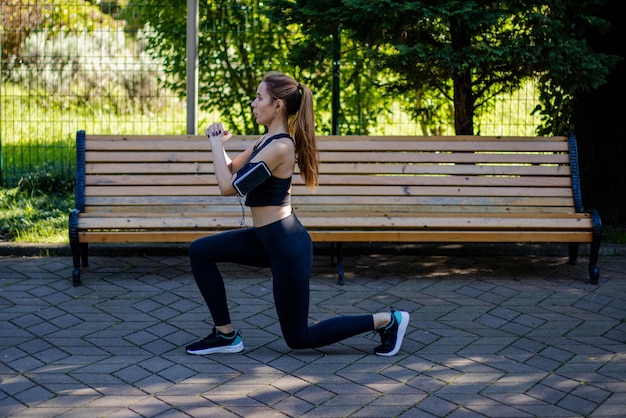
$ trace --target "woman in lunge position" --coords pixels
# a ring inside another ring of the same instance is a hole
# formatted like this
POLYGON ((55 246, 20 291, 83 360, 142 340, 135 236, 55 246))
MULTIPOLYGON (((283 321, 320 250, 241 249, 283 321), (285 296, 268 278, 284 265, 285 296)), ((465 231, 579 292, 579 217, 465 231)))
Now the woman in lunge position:
POLYGON ((309 326, 309 285, 313 254, 311 237, 292 211, 290 199, 291 181, 296 162, 306 186, 316 188, 318 180, 318 160, 316 147, 312 92, 288 75, 273 72, 266 75, 258 87, 256 97, 251 105, 257 123, 266 127, 267 131, 255 144, 231 160, 225 151, 223 144, 233 136, 219 123, 211 124, 206 131, 211 144, 216 178, 222 195, 246 194, 245 204, 250 207, 254 226, 221 233, 196 240, 189 247, 191 267, 197 284, 213 318, 214 325, 212 333, 205 338, 188 346, 185 351, 190 354, 234 353, 242 351, 244 347, 239 331, 234 329, 229 314, 224 282, 216 262, 234 262, 246 265, 271 267, 274 299, 280 326, 287 345, 293 349, 313 348, 328 345, 358 334, 374 330, 381 336, 381 344, 373 350, 377 355, 392 356, 399 351, 409 320, 408 312, 392 310, 371 315, 345 316, 328 319, 309 326))

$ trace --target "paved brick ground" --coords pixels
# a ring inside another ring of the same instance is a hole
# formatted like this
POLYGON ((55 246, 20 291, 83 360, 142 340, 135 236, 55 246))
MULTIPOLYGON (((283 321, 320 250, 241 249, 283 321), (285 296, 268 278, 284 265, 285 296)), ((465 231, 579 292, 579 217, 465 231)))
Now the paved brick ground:
POLYGON ((593 417, 626 416, 626 256, 604 256, 600 258, 601 278, 599 286, 588 284, 584 257, 577 266, 567 265, 564 257, 510 256, 405 255, 371 254, 346 258, 347 284, 337 286, 334 269, 325 257, 317 256, 312 286, 311 322, 334 315, 382 311, 391 306, 410 311, 412 317, 403 348, 395 358, 384 358, 370 354, 377 341, 370 335, 359 336, 322 349, 293 351, 282 340, 273 308, 269 270, 224 265, 234 322, 242 331, 246 350, 238 355, 186 356, 183 346, 207 334, 212 324, 197 291, 185 256, 92 257, 81 288, 70 286, 71 257, 0 257, 0 417, 264 417, 269 416, 352 417, 593 417))

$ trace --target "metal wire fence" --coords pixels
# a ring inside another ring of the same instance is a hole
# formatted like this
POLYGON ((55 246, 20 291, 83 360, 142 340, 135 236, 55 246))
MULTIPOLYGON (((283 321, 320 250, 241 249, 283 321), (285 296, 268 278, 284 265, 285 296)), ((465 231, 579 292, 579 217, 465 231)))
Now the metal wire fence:
MULTIPOLYGON (((14 185, 25 174, 41 172, 53 172, 71 176, 74 169, 74 143, 76 130, 83 129, 90 133, 109 134, 184 134, 186 129, 186 96, 167 87, 168 76, 163 69, 164 58, 155 58, 147 47, 147 37, 154 34, 155 28, 136 25, 133 17, 141 7, 158 7, 159 12, 185 16, 185 5, 180 2, 144 5, 135 2, 123 8, 112 2, 101 2, 99 8, 81 0, 63 1, 64 7, 58 7, 57 1, 0 0, 2 23, 0 30, 1 59, 0 64, 0 186, 14 185)), ((484 135, 532 135, 539 123, 538 117, 530 115, 538 97, 531 83, 512 94, 496 97, 476 120, 477 133, 484 135)), ((386 105, 390 109, 369 122, 371 134, 392 132, 399 135, 416 135, 425 133, 423 125, 391 99, 386 105)), ((205 20, 200 29, 201 39, 208 38, 215 26, 205 20)), ((203 125, 216 115, 201 111, 198 123, 203 125)), ((439 128, 440 133, 453 134, 450 124, 439 128)), ((186 33, 183 27, 177 35, 184 39, 186 33)))

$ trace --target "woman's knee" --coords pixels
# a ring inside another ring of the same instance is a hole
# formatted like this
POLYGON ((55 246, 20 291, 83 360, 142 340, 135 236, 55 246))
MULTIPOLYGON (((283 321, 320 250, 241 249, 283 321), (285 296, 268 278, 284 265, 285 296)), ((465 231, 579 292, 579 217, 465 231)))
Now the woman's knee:
POLYGON ((295 326, 295 324, 281 324, 281 328, 284 339, 289 348, 294 349, 302 349, 311 348, 311 341, 309 333, 309 328, 305 325, 295 326))
POLYGON ((294 349, 294 350, 310 348, 310 345, 306 338, 299 336, 284 335, 284 338, 287 345, 290 349, 294 349))
POLYGON ((201 239, 197 239, 191 242, 188 247, 190 253, 192 252, 196 253, 201 246, 201 242, 203 238, 199 238, 201 239))
POLYGON ((201 248, 201 244, 200 246, 199 240, 195 240, 189 244, 188 248, 188 252, 190 260, 195 260, 202 253, 201 248))
POLYGON ((214 246, 212 242, 213 241, 210 236, 206 236, 208 237, 203 237, 195 240, 190 243, 188 247, 189 256, 193 259, 199 257, 204 257, 213 253, 212 248, 214 246))

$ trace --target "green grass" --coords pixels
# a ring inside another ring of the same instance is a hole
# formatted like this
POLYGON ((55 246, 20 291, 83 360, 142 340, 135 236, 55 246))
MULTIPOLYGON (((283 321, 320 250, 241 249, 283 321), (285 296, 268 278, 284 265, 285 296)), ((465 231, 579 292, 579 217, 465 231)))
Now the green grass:
POLYGON ((67 228, 68 216, 69 209, 74 206, 73 186, 67 177, 44 172, 40 172, 22 178, 16 187, 5 189, 0 189, 0 240, 14 242, 43 243, 69 243, 67 228))

